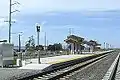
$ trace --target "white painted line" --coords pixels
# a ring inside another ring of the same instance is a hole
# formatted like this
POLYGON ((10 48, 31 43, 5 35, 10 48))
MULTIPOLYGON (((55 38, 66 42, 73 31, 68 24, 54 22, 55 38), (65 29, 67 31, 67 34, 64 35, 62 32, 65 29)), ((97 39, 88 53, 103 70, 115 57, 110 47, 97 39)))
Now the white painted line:
POLYGON ((111 67, 110 67, 105 75, 102 80, 112 80, 112 78, 115 68, 117 64, 117 62, 120 56, 120 52, 112 64, 111 67))

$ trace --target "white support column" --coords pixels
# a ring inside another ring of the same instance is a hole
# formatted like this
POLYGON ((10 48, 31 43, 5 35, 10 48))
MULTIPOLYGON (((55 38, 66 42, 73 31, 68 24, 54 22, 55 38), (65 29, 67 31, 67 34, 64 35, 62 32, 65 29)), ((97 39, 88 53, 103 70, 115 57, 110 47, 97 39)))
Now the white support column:
POLYGON ((74 43, 71 43, 71 54, 74 54, 74 43))
POLYGON ((77 48, 78 48, 77 44, 75 42, 75 54, 77 52, 77 48))
POLYGON ((90 46, 90 52, 93 52, 93 46, 90 46))

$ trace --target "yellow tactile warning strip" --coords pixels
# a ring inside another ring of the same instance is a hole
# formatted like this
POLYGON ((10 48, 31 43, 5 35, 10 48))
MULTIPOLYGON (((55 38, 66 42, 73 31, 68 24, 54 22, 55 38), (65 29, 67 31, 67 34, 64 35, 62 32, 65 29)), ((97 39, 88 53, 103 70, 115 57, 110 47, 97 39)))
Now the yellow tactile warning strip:
POLYGON ((55 60, 57 61, 48 62, 48 64, 55 64, 65 62, 77 59, 86 57, 95 55, 97 54, 88 54, 90 55, 80 56, 81 55, 75 56, 73 57, 68 59, 66 58, 55 60))

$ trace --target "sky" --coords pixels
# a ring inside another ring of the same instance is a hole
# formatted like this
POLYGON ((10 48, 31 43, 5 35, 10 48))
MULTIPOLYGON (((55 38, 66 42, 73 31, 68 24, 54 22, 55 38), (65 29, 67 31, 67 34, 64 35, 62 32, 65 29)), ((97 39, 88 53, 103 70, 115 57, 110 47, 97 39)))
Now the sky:
MULTIPOLYGON (((71 30, 72 34, 83 37, 87 40, 96 40, 100 43, 102 44, 105 42, 106 42, 114 46, 115 47, 120 47, 120 36, 119 38, 120 29, 119 24, 120 26, 120 1, 118 0, 12 0, 12 4, 13 3, 16 1, 17 1, 21 4, 19 5, 13 5, 12 7, 12 11, 17 10, 21 11, 19 12, 12 13, 12 21, 14 21, 16 22, 12 24, 12 33, 24 32, 21 35, 21 41, 23 46, 27 40, 29 36, 33 35, 35 39, 36 43, 37 42, 36 29, 35 24, 38 23, 41 25, 40 40, 40 44, 44 44, 44 36, 46 31, 46 33, 47 39, 49 44, 56 43, 64 43, 64 41, 69 33, 69 28, 73 29, 71 30)), ((9 6, 9 0, 0 0, 0 39, 8 39, 8 24, 9 23, 3 22, 8 20, 9 6)), ((18 34, 12 34, 12 44, 13 42, 16 46, 18 43, 18 34)))

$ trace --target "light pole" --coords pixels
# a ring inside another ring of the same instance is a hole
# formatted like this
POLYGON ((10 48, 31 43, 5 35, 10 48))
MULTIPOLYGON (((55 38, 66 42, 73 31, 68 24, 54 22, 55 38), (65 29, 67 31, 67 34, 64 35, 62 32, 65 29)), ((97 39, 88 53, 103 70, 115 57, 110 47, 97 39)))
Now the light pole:
POLYGON ((18 50, 20 53, 21 49, 21 37, 22 35, 20 34, 24 32, 18 32, 16 33, 11 33, 14 34, 18 34, 18 46, 19 46, 18 50))
POLYGON ((11 41, 11 6, 12 0, 10 0, 10 4, 9 11, 9 44, 11 41))
MULTIPOLYGON (((40 25, 37 24, 36 26, 37 32, 37 44, 39 48, 39 37, 40 29, 40 25)), ((40 52, 38 52, 38 64, 42 63, 40 61, 40 52)))
POLYGON ((19 33, 19 53, 21 50, 21 35, 19 33))

